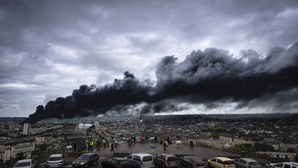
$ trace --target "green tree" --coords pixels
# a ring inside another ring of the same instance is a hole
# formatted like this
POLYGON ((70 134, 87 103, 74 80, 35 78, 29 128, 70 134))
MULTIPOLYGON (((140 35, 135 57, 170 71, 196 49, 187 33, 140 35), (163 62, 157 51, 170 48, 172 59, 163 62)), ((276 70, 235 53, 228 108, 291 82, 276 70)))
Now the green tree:
POLYGON ((273 146, 269 145, 265 143, 260 144, 262 143, 255 143, 254 146, 257 151, 275 151, 273 146))
POLYGON ((25 156, 23 152, 18 153, 16 155, 16 159, 19 160, 25 159, 25 156))
POLYGON ((244 149, 242 150, 248 150, 252 149, 252 145, 250 144, 236 144, 235 143, 234 148, 244 149))
POLYGON ((287 151, 289 153, 296 153, 296 149, 294 148, 288 148, 287 151))
POLYGON ((40 145, 39 146, 40 151, 47 151, 47 144, 44 143, 40 145))

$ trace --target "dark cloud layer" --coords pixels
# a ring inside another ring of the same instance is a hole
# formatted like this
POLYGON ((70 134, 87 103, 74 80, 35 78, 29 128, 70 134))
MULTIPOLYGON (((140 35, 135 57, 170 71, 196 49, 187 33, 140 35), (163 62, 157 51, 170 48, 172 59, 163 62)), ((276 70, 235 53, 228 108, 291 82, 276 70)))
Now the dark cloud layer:
MULTIPOLYGON (((179 64, 174 56, 165 56, 158 65, 156 71, 157 81, 154 86, 139 80, 131 72, 124 72, 124 79, 115 79, 113 84, 99 87, 83 85, 80 88, 73 91, 72 95, 65 98, 58 98, 54 101, 48 102, 46 106, 38 106, 35 113, 29 116, 28 122, 35 122, 47 118, 53 117, 60 118, 62 115, 67 118, 71 118, 77 116, 85 116, 103 114, 109 111, 113 111, 117 113, 124 114, 133 106, 143 103, 145 104, 140 110, 141 113, 152 113, 167 111, 177 111, 184 110, 184 108, 178 107, 177 103, 183 103, 187 102, 196 103, 204 103, 225 101, 229 99, 233 102, 241 102, 239 106, 250 106, 256 99, 260 104, 274 101, 277 105, 283 98, 287 97, 286 101, 290 103, 297 97, 298 75, 298 41, 288 49, 276 48, 272 49, 266 58, 262 59, 256 59, 256 52, 251 51, 243 51, 244 56, 238 59, 228 54, 229 52, 221 49, 209 48, 203 51, 194 51, 181 62, 179 64), (272 95, 275 100, 269 99, 272 95)), ((210 103, 210 108, 212 108, 212 103, 210 103)))
MULTIPOLYGON (((279 76, 280 70, 296 64, 287 48, 297 40, 298 34, 298 0, 252 0, 248 1, 242 0, 190 0, 186 1, 178 0, 169 0, 161 1, 157 0, 143 1, 134 0, 120 1, 114 0, 104 1, 90 0, 86 1, 76 0, 71 1, 63 0, 40 1, 36 0, 0 0, 0 116, 10 117, 19 116, 27 116, 33 112, 38 104, 51 100, 55 97, 62 97, 61 104, 64 100, 68 107, 83 98, 75 98, 71 94, 73 90, 82 84, 94 84, 99 87, 93 88, 89 91, 90 95, 103 91, 107 86, 112 91, 118 84, 105 85, 117 78, 119 82, 127 79, 121 79, 122 73, 126 71, 133 72, 138 85, 144 87, 144 97, 141 103, 132 98, 127 101, 128 106, 116 105, 112 107, 106 107, 100 103, 84 109, 86 114, 94 114, 98 111, 116 114, 120 111, 127 111, 131 114, 135 111, 163 112, 172 109, 169 111, 187 111, 188 105, 182 106, 179 102, 193 103, 202 102, 204 106, 217 108, 224 98, 226 102, 235 102, 244 104, 255 105, 257 101, 248 101, 254 97, 272 103, 264 94, 279 89, 274 86, 261 92, 251 92, 251 84, 244 89, 235 87, 236 91, 244 91, 246 98, 231 92, 228 100, 223 87, 212 91, 220 94, 205 93, 196 87, 208 89, 208 85, 216 86, 218 82, 225 84, 225 89, 230 89, 228 82, 235 82, 241 85, 245 82, 251 82, 257 80, 252 74, 267 75, 266 79, 261 80, 261 84, 268 85, 267 81, 279 76), (185 58, 193 49, 200 49, 204 51, 195 51, 185 58), (161 58, 166 55, 174 55, 173 57, 161 58), (217 82, 208 81, 208 77, 217 82), (268 51, 273 46, 280 46, 268 51), (276 75, 268 76, 269 72, 276 75), (177 93, 170 92, 175 89, 177 93), (159 67, 155 69, 159 62, 159 67), (67 95, 71 97, 66 99, 67 95)), ((292 96, 297 92, 294 87, 291 91, 292 96)), ((292 112, 296 106, 292 103, 292 112)), ((275 81, 274 85, 281 84, 275 81)), ((73 112, 80 114, 85 114, 80 112, 73 112)), ((272 107, 278 106, 273 103, 272 107)), ((51 107, 55 105, 54 100, 51 107)))

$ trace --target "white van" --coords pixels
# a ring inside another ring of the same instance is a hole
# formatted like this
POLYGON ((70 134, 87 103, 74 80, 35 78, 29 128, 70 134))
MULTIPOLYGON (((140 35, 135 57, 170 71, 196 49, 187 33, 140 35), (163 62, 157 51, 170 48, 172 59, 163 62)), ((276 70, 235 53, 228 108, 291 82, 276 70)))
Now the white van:
POLYGON ((153 159, 153 155, 146 153, 134 153, 132 154, 131 154, 126 157, 127 159, 131 159, 136 161, 139 162, 142 168, 153 168, 154 166, 153 159))

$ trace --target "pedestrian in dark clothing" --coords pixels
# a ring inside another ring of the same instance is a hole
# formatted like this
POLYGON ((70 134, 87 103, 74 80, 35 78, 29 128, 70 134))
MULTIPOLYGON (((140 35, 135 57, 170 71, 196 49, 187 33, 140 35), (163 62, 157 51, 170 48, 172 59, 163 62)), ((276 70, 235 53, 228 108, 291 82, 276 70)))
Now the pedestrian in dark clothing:
POLYGON ((132 144, 132 139, 129 139, 128 142, 128 146, 131 146, 132 144))
POLYGON ((112 142, 111 144, 111 148, 110 153, 113 152, 114 154, 114 146, 112 142))
POLYGON ((96 143, 96 147, 98 151, 100 148, 100 143, 101 143, 99 139, 98 139, 96 143))
POLYGON ((193 148, 194 146, 193 141, 190 141, 190 147, 193 148))
POLYGON ((86 149, 86 142, 83 142, 82 145, 82 150, 85 151, 86 149))
POLYGON ((73 151, 76 152, 76 144, 74 144, 73 147, 73 151))
POLYGON ((106 142, 103 138, 103 144, 104 150, 106 146, 106 142))

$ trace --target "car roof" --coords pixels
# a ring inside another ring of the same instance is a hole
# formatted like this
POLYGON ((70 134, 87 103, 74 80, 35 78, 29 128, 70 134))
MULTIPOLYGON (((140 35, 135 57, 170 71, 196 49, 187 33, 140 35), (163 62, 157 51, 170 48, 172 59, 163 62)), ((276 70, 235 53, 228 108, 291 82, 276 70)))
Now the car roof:
POLYGON ((17 163, 30 162, 33 160, 31 159, 25 159, 17 161, 17 163))
POLYGON ((233 160, 227 157, 214 157, 223 161, 228 160, 233 160))
POLYGON ((111 159, 120 160, 128 160, 126 158, 116 157, 115 157, 111 159))
POLYGON ((192 155, 185 155, 187 156, 183 156, 185 157, 198 158, 202 159, 200 157, 192 155))
POLYGON ((296 162, 281 162, 284 164, 291 164, 298 165, 298 163, 296 162))
POLYGON ((258 162, 256 160, 249 158, 239 158, 248 162, 258 162))
POLYGON ((146 153, 133 153, 130 155, 135 155, 143 157, 144 156, 152 156, 152 154, 146 153))
POLYGON ((272 165, 279 164, 298 164, 298 162, 278 162, 276 163, 268 163, 272 165))
POLYGON ((85 154, 81 154, 84 155, 93 155, 98 153, 83 153, 85 154))
POLYGON ((49 157, 60 157, 64 154, 53 154, 49 157))
POLYGON ((171 154, 165 154, 163 153, 158 155, 163 155, 167 157, 173 156, 176 157, 175 155, 171 154))

